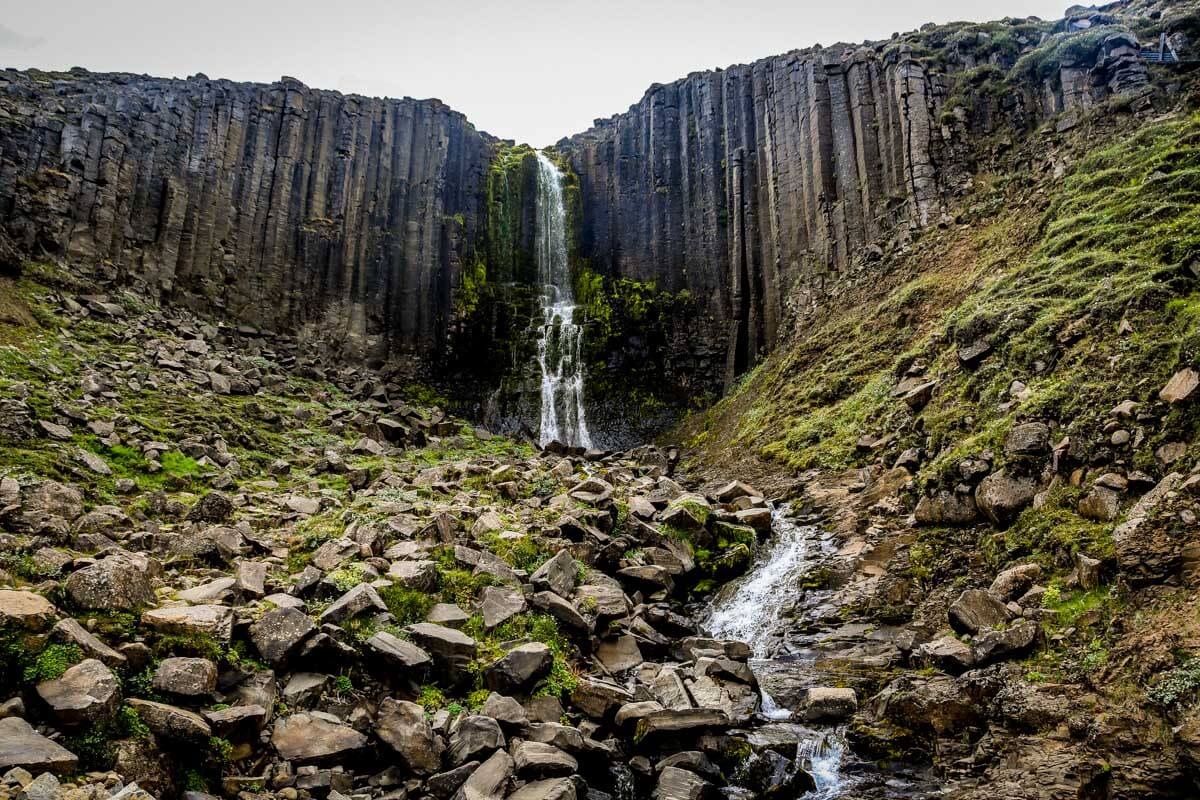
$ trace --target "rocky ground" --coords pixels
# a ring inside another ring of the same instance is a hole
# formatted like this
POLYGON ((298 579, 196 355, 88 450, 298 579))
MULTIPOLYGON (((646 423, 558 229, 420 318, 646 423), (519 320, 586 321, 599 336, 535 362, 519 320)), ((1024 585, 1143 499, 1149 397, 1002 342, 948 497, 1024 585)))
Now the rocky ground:
MULTIPOLYGON (((773 513, 757 490, 735 481, 701 495, 672 479, 677 454, 650 447, 626 453, 539 451, 442 415, 426 391, 362 371, 328 369, 289 342, 145 306, 133 295, 99 294, 32 265, 21 280, 4 279, 0 389, 5 411, 0 478, 0 636, 0 796, 28 798, 189 797, 451 798, 700 797, 725 784, 733 797, 802 791, 812 780, 795 758, 797 741, 750 739, 760 701, 745 644, 700 636, 696 615, 708 593, 745 569, 756 541, 770 532, 773 513)), ((844 690, 811 697, 813 715, 849 713, 844 690)))

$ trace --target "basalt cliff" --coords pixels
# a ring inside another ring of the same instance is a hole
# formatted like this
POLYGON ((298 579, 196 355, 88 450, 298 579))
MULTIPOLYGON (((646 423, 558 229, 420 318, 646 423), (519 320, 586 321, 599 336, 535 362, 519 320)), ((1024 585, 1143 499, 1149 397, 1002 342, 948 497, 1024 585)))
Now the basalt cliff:
MULTIPOLYGON (((265 331, 301 336, 348 357, 400 363, 416 377, 435 382, 467 382, 476 411, 505 379, 519 397, 530 302, 519 290, 531 277, 532 152, 476 131, 464 117, 434 100, 380 100, 315 90, 287 78, 270 85, 240 84, 198 76, 178 80, 74 71, 61 74, 10 71, 0 76, 0 212, 16 245, 37 257, 60 258, 158 298, 265 331)), ((809 49, 653 86, 629 111, 557 144, 557 156, 573 175, 572 260, 585 296, 618 312, 591 315, 592 402, 600 414, 613 390, 643 398, 645 416, 720 393, 774 348, 791 309, 808 307, 839 291, 839 280, 908 241, 912 232, 939 223, 978 167, 982 142, 999 130, 1019 136, 1055 115, 1078 113, 1114 97, 1141 96, 1149 80, 1130 21, 1115 12, 1083 31, 1088 13, 1054 23, 1020 20, 928 30, 877 43, 809 49)), ((614 441, 635 435, 608 415, 614 441)), ((501 415, 519 418, 519 404, 509 403, 501 415)))
POLYGON ((628 110, 541 151, 485 134, 438 100, 375 99, 313 89, 287 78, 270 85, 68 71, 0 72, 0 800, 719 800, 919 800, 1186 800, 1200 793, 1200 238, 1200 7, 1181 0, 1130 0, 1042 19, 930 25, 877 42, 815 47, 653 86, 628 110))

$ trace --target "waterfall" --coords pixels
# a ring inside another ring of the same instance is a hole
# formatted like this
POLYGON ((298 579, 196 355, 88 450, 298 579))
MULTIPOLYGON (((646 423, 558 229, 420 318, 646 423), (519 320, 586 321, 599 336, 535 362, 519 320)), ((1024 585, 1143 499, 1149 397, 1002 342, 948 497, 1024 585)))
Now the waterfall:
POLYGON ((742 641, 750 645, 755 659, 769 658, 772 643, 787 629, 786 612, 795 598, 797 581, 810 569, 821 554, 817 528, 807 525, 800 525, 788 517, 788 508, 784 506, 773 511, 773 538, 761 552, 747 575, 731 587, 732 594, 723 591, 715 601, 706 627, 714 636, 742 641))
POLYGON ((537 360, 541 378, 541 405, 539 442, 543 447, 554 440, 569 446, 592 447, 592 441, 586 423, 583 399, 584 366, 582 359, 582 328, 573 322, 575 306, 567 252, 566 214, 562 190, 562 172, 540 150, 537 154, 536 257, 541 293, 542 317, 537 346, 537 360))

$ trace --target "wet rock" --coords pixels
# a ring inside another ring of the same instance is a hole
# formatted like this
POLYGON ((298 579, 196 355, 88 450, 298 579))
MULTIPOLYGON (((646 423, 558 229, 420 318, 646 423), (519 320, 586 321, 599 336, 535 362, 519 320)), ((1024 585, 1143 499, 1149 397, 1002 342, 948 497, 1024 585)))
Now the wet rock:
POLYGON ((846 720, 855 713, 858 707, 857 694, 852 688, 814 687, 807 690, 800 713, 803 719, 810 722, 834 722, 846 720))
POLYGON ((15 768, 21 768, 40 773, 45 770, 62 773, 74 772, 78 765, 78 757, 54 741, 37 733, 25 720, 18 717, 0 718, 0 773, 15 768))
POLYGON ((386 697, 381 704, 375 726, 375 734, 397 754, 406 768, 419 775, 430 775, 439 771, 441 767, 442 743, 433 730, 422 707, 414 703, 386 697))
POLYGON ((52 603, 40 595, 27 591, 0 589, 0 628, 16 627, 33 632, 44 631, 57 617, 57 611, 52 603))
POLYGON ((982 630, 992 628, 1006 623, 1013 617, 1012 613, 999 598, 987 591, 972 589, 962 592, 949 608, 949 621, 954 630, 960 633, 975 634, 982 630))
POLYGON ((794 763, 774 750, 766 749, 754 754, 747 762, 743 783, 753 791, 755 797, 799 797, 815 788, 815 781, 804 769, 798 769, 794 763))
POLYGON ((367 738, 357 731, 342 724, 334 718, 318 712, 292 714, 276 720, 272 733, 271 742, 281 758, 300 764, 322 764, 341 763, 358 755, 367 744, 367 738))
POLYGON ((37 684, 37 692, 57 722, 65 727, 99 726, 108 721, 114 716, 120 701, 120 689, 118 679, 106 665, 96 659, 88 659, 71 667, 58 679, 37 684))
POLYGON ((484 673, 484 683, 490 690, 503 693, 513 693, 521 691, 549 672, 553 660, 553 656, 549 647, 541 642, 533 642, 516 646, 487 668, 484 673))

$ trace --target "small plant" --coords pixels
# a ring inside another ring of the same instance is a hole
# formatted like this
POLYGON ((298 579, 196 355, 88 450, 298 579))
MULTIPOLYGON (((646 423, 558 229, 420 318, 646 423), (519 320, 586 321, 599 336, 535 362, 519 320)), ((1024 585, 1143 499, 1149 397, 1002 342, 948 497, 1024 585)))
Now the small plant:
POLYGON ((334 680, 334 690, 337 695, 342 697, 347 696, 353 693, 355 689, 353 681, 349 675, 345 674, 339 674, 334 680))
POLYGON ((1165 673, 1154 685, 1147 688, 1146 695, 1150 701, 1166 709, 1175 708, 1192 699, 1200 687, 1200 658, 1191 658, 1182 664, 1165 673))
POLYGON ((59 679, 73 665, 83 659, 83 652, 75 645, 68 645, 53 643, 46 646, 41 652, 36 655, 31 663, 26 666, 24 674, 25 683, 37 683, 59 679))
POLYGON ((434 599, 427 593, 412 589, 408 589, 395 585, 379 589, 379 595, 384 602, 395 619, 397 625, 401 627, 424 621, 428 615, 434 603, 434 599))
MULTIPOLYGON (((426 684, 421 687, 417 702, 420 705, 428 712, 433 712, 446 706, 446 698, 444 692, 438 687, 426 684)), ((454 703, 451 708, 458 705, 454 703)))

